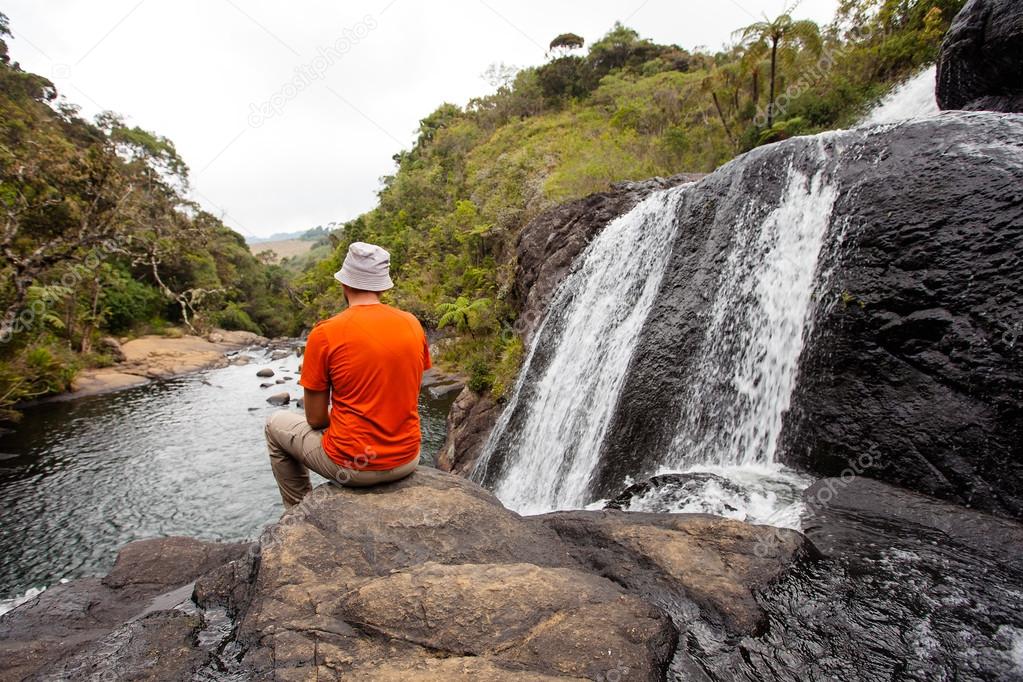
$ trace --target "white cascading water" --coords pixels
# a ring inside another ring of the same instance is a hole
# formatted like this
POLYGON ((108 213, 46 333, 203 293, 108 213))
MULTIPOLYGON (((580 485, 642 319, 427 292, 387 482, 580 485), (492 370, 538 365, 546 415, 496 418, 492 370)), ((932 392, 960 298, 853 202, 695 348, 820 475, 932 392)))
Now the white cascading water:
POLYGON ((667 466, 676 468, 697 465, 736 466, 774 463, 779 435, 795 384, 804 338, 812 324, 812 304, 817 266, 837 194, 820 173, 811 178, 791 168, 780 204, 764 218, 744 221, 734 226, 735 241, 720 278, 700 356, 696 364, 695 381, 683 399, 681 418, 667 466))
MULTIPOLYGON (((680 473, 714 474, 696 477, 697 492, 678 497, 655 489, 636 496, 623 508, 638 511, 707 512, 753 522, 799 528, 801 509, 800 493, 813 480, 775 462, 782 425, 798 376, 798 361, 815 316, 815 294, 829 278, 819 265, 828 243, 837 247, 842 234, 827 235, 836 194, 822 170, 808 174, 791 167, 781 202, 766 214, 752 210, 734 227, 735 243, 720 278, 693 384, 686 390, 674 443, 657 474, 680 473)), ((685 187, 655 195, 609 225, 582 255, 582 266, 564 284, 550 309, 567 304, 567 318, 549 366, 530 394, 523 424, 508 434, 511 416, 521 400, 528 370, 551 317, 551 313, 538 330, 511 401, 485 447, 475 478, 482 479, 498 441, 507 440, 506 463, 494 491, 505 504, 525 514, 601 504, 586 496, 603 440, 640 332, 658 288, 676 230, 674 208, 685 187), (620 306, 620 299, 636 304, 620 306)), ((935 72, 932 67, 901 85, 881 101, 860 126, 889 124, 939 114, 934 95, 935 72)), ((825 167, 824 135, 819 136, 821 169, 825 167)))
POLYGON ((530 387, 530 404, 524 421, 509 438, 509 452, 514 452, 493 492, 509 507, 521 513, 539 513, 556 509, 577 508, 587 502, 586 492, 641 329, 657 293, 676 230, 676 206, 686 186, 654 193, 626 214, 612 221, 580 255, 580 267, 563 283, 550 306, 550 312, 538 331, 509 404, 486 444, 475 477, 479 480, 509 425, 508 421, 523 397, 524 381, 546 327, 552 323, 552 316, 560 316, 561 332, 544 373, 530 387))
POLYGON ((940 113, 935 96, 936 66, 931 66, 896 87, 876 104, 860 124, 860 127, 893 123, 936 115, 940 113))
POLYGON ((796 385, 800 354, 813 325, 815 293, 825 279, 818 267, 837 194, 821 172, 810 177, 791 167, 779 205, 762 218, 742 220, 734 226, 735 242, 720 277, 700 355, 695 365, 694 380, 683 397, 681 415, 672 448, 659 473, 711 473, 719 477, 707 480, 697 496, 689 496, 666 508, 654 494, 630 503, 629 510, 705 512, 780 526, 797 526, 801 512, 800 493, 812 480, 775 462, 784 417, 796 385))

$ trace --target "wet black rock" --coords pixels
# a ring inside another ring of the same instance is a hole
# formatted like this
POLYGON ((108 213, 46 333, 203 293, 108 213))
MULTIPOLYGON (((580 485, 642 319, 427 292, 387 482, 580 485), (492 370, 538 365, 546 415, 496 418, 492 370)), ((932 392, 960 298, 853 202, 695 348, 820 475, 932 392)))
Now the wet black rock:
POLYGON ((266 399, 266 402, 275 406, 281 406, 286 405, 291 401, 290 394, 286 392, 282 392, 271 396, 266 399))
POLYGON ((272 368, 262 368, 256 372, 256 376, 262 378, 268 378, 274 376, 275 372, 272 368))
POLYGON ((177 537, 132 542, 121 550, 113 570, 103 579, 89 578, 51 587, 36 598, 0 617, 0 680, 18 680, 35 675, 43 679, 80 680, 105 679, 186 679, 208 659, 208 653, 193 646, 194 636, 201 626, 200 617, 172 610, 178 604, 189 601, 192 581, 216 567, 247 555, 249 544, 222 544, 177 537))
POLYGON ((984 110, 1006 112, 1023 112, 1023 11, 1023 4, 1017 0, 969 0, 953 21, 943 43, 938 65, 937 100, 942 109, 984 110))
POLYGON ((687 499, 701 494, 708 484, 713 484, 738 496, 746 494, 741 486, 721 476, 705 472, 689 472, 657 475, 629 486, 605 504, 605 509, 628 510, 639 503, 642 511, 659 512, 670 512, 682 506, 687 499))
POLYGON ((717 643, 698 636, 703 663, 723 679, 840 679, 855 682, 885 679, 916 680, 1019 680, 1018 641, 1023 629, 1023 614, 1018 607, 1018 590, 1023 581, 1023 527, 1018 523, 930 498, 862 477, 823 479, 805 491, 805 533, 826 556, 823 561, 798 565, 762 594, 759 602, 771 621, 771 632, 760 641, 746 640, 733 650, 719 650, 717 643))
MULTIPOLYGON (((799 138, 755 150, 704 179, 684 199, 677 214, 681 225, 658 297, 646 321, 604 446, 593 497, 614 496, 625 477, 653 471, 672 444, 682 408, 675 397, 696 381, 713 293, 733 245, 734 228, 753 196, 777 206, 791 172, 824 173, 838 193, 826 242, 841 246, 825 250, 819 268, 833 270, 825 290, 819 292, 815 331, 803 350, 796 389, 783 426, 780 453, 785 462, 821 475, 834 476, 847 470, 876 478, 951 501, 1016 517, 1023 516, 1023 283, 1023 118, 986 113, 962 113, 875 130, 849 131, 822 138, 799 138)), ((715 390, 734 391, 726 382, 715 390)))

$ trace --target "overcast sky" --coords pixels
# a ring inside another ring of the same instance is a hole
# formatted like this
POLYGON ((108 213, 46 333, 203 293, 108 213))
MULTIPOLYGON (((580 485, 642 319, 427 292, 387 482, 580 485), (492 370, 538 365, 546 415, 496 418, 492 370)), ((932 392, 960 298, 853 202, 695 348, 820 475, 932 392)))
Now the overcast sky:
MULTIPOLYGON (((558 3, 551 0, 458 0, 426 3, 413 0, 330 1, 326 0, 108 0, 101 2, 62 0, 8 0, 3 7, 12 27, 11 54, 24 68, 52 79, 62 94, 90 117, 105 108, 123 114, 129 122, 171 138, 190 167, 194 198, 242 234, 264 236, 352 218, 375 206, 380 176, 393 173, 392 154, 411 145, 418 121, 446 100, 460 105, 493 89, 481 75, 495 61, 518 66, 542 64, 550 38, 569 30, 593 42, 619 20, 657 42, 715 49, 730 41, 732 30, 782 10, 785 0, 597 0, 558 3)), ((838 0, 804 0, 793 14, 825 23, 831 20, 838 0)))

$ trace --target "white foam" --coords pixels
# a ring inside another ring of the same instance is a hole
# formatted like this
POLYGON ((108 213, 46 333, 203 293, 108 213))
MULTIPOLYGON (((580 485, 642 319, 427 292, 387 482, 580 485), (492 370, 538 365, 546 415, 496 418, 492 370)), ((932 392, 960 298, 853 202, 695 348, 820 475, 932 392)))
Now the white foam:
POLYGON ((801 496, 802 491, 814 482, 813 478, 776 463, 756 464, 719 466, 713 465, 698 465, 681 472, 665 468, 658 471, 657 475, 677 473, 709 473, 727 480, 732 485, 726 486, 713 478, 703 485, 699 494, 690 496, 666 507, 657 489, 631 500, 626 511, 663 511, 671 513, 707 513, 746 522, 800 530, 804 507, 801 496))

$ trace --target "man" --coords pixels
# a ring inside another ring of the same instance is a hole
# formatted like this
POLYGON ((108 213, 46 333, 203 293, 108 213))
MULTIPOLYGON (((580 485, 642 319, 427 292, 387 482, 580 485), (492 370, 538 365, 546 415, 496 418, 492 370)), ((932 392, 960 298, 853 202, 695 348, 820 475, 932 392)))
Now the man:
POLYGON ((381 303, 380 293, 394 286, 389 275, 389 253, 378 246, 357 241, 351 244, 341 269, 334 276, 342 284, 347 310, 316 325, 307 338, 300 383, 304 388, 304 417, 293 412, 279 411, 268 419, 265 431, 273 471, 286 509, 298 503, 311 488, 308 470, 347 486, 366 486, 398 480, 412 473, 418 464, 421 435, 417 403, 423 372, 432 365, 425 333, 415 316, 381 303))

